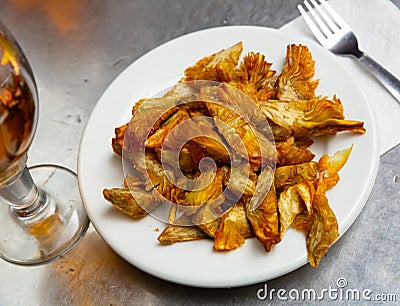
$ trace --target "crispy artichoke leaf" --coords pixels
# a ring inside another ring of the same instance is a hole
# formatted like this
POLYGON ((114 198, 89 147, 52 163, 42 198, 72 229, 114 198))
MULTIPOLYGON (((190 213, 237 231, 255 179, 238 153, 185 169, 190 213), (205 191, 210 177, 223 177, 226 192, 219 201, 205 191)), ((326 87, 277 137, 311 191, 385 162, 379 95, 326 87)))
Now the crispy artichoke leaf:
POLYGON ((135 110, 135 114, 130 121, 126 130, 123 149, 129 152, 134 152, 143 147, 147 137, 155 132, 159 128, 161 124, 177 111, 179 107, 176 104, 175 98, 148 98, 135 110))
POLYGON ((336 217, 329 205, 328 200, 325 195, 327 187, 323 176, 321 176, 318 181, 318 187, 314 198, 313 205, 314 210, 313 217, 313 222, 309 233, 306 240, 308 257, 311 266, 316 267, 318 266, 321 259, 330 247, 336 240, 339 236, 339 231, 336 217))
POLYGON ((343 109, 340 100, 335 97, 331 100, 326 97, 318 97, 310 100, 298 100, 289 102, 285 101, 271 100, 259 102, 259 106, 264 114, 268 119, 284 129, 289 130, 293 136, 299 139, 310 136, 317 136, 335 134, 342 131, 349 131, 355 133, 361 134, 365 133, 363 122, 354 120, 344 120, 343 109))
POLYGON ((263 88, 274 75, 275 71, 270 69, 273 63, 270 63, 265 60, 265 56, 259 53, 250 52, 244 56, 240 64, 239 72, 238 72, 241 83, 248 83, 253 84, 254 88, 258 91, 263 88))
POLYGON ((258 168, 252 170, 251 163, 249 168, 246 167, 246 162, 243 162, 233 168, 228 168, 229 174, 225 176, 223 181, 225 187, 229 188, 232 193, 236 195, 243 195, 242 194, 249 196, 253 196, 255 192, 257 183, 257 176, 255 172, 258 168))
MULTIPOLYGON (((113 188, 109 189, 104 189, 103 194, 104 198, 108 201, 115 207, 121 211, 128 215, 134 219, 140 219, 146 216, 147 212, 139 205, 133 197, 129 189, 117 188, 113 188)), ((156 206, 156 203, 153 204, 156 206)), ((153 203, 148 203, 151 204, 153 203)))
POLYGON ((307 180, 312 182, 316 180, 318 176, 317 171, 317 163, 312 161, 310 162, 294 165, 289 165, 285 166, 277 167, 275 171, 275 185, 277 189, 281 188, 288 185, 292 185, 303 182, 303 180, 307 180))
POLYGON ((160 125, 164 123, 167 119, 186 103, 187 103, 197 100, 197 90, 184 83, 180 83, 176 85, 162 97, 148 98, 142 99, 136 103, 132 111, 132 117, 126 130, 123 149, 132 152, 143 146, 148 136, 152 134, 159 129, 160 125))
MULTIPOLYGON (((187 215, 183 214, 173 221, 175 225, 181 225, 185 224, 185 226, 189 225, 196 226, 200 229, 211 238, 215 238, 215 232, 219 229, 221 222, 221 216, 212 221, 208 221, 215 217, 214 212, 210 211, 210 209, 205 206, 201 206, 193 215, 187 215)), ((178 208, 176 211, 181 212, 182 210, 178 208)), ((183 212, 186 211, 184 207, 183 212)))
POLYGON ((271 69, 272 63, 267 62, 264 55, 258 53, 250 52, 244 56, 241 62, 235 79, 228 83, 248 95, 256 103, 260 100, 268 100, 274 98, 276 94, 276 85, 277 78, 275 75, 276 71, 271 69))
POLYGON ((280 193, 278 204, 280 228, 281 235, 283 235, 292 223, 296 216, 301 213, 305 209, 301 202, 301 199, 295 186, 290 186, 280 193))
POLYGON ((297 145, 293 137, 289 137, 286 141, 277 142, 275 143, 277 151, 277 164, 278 166, 299 164, 312 161, 315 155, 309 150, 298 146, 297 145))
MULTIPOLYGON (((222 86, 218 87, 204 87, 200 89, 200 98, 205 101, 207 107, 209 112, 215 119, 215 124, 219 132, 230 146, 239 155, 253 163, 259 165, 263 162, 275 159, 276 153, 274 145, 265 135, 262 131, 257 130, 258 119, 251 114, 247 114, 248 97, 231 86, 222 86), (255 123, 252 128, 247 122, 255 123), (262 157, 265 157, 265 161, 262 161, 262 157)), ((259 122, 260 127, 263 122, 259 122)))
POLYGON ((191 188, 193 191, 188 192, 184 200, 184 205, 191 206, 201 206, 207 203, 209 203, 218 198, 222 194, 223 190, 223 181, 225 173, 227 169, 222 167, 217 169, 215 174, 213 167, 202 173, 200 178, 198 178, 197 186, 205 185, 205 183, 209 183, 203 189, 199 189, 195 185, 191 188), (193 190, 197 188, 198 190, 193 190))
POLYGON ((284 141, 291 137, 292 135, 292 130, 290 126, 290 128, 286 128, 277 124, 269 119, 267 117, 267 120, 270 126, 271 130, 271 131, 276 142, 280 141, 284 141))
POLYGON ((141 170, 143 174, 145 170, 150 180, 151 181, 146 181, 146 189, 149 190, 154 188, 157 188, 160 193, 167 197, 173 187, 172 181, 171 183, 165 174, 163 166, 157 156, 155 152, 149 150, 145 152, 145 160, 146 168, 141 170))
POLYGON ((250 172, 249 179, 250 181, 254 181, 256 185, 256 189, 254 191, 251 195, 251 199, 247 203, 246 208, 251 211, 256 210, 258 206, 262 204, 266 196, 270 190, 274 180, 274 173, 272 167, 267 167, 263 169, 260 169, 260 173, 258 175, 254 172, 250 172))
MULTIPOLYGON (((145 150, 144 159, 143 161, 140 155, 132 155, 132 167, 131 171, 135 173, 129 180, 126 180, 126 186, 133 191, 134 194, 141 194, 144 190, 143 197, 153 197, 155 200, 160 201, 166 199, 174 202, 183 197, 183 190, 175 186, 173 182, 171 182, 167 176, 163 166, 157 156, 157 153, 153 150, 145 150), (138 184, 139 181, 143 184, 138 184)), ((174 173, 170 173, 169 177, 173 177, 174 173)), ((140 204, 143 202, 137 199, 140 204)), ((147 199, 142 201, 147 202, 147 199)))
MULTIPOLYGON (((195 170, 198 163, 198 162, 194 160, 192 153, 187 147, 186 144, 179 153, 179 168, 183 171, 188 175, 193 172, 194 168, 195 170)), ((164 161, 164 162, 168 163, 172 163, 176 156, 176 151, 171 149, 163 148, 164 149, 159 148, 155 148, 156 152, 159 159, 161 160, 161 154, 163 155, 164 161)))
POLYGON ((185 77, 185 81, 200 80, 206 80, 224 82, 228 82, 233 79, 236 73, 236 67, 243 49, 242 42, 239 42, 227 49, 223 49, 217 53, 205 57, 198 61, 195 65, 188 68, 184 71, 185 77))
POLYGON ((198 228, 194 226, 186 226, 172 225, 168 225, 158 237, 159 242, 164 245, 169 245, 178 242, 191 241, 196 240, 200 240, 206 238, 207 236, 203 231, 198 228))
POLYGON ((318 162, 318 170, 319 172, 327 175, 328 177, 333 175, 339 172, 342 167, 344 166, 348 159, 352 150, 353 146, 350 146, 349 148, 335 152, 332 156, 327 155, 329 154, 324 154, 320 159, 318 162))
POLYGON ((313 184, 306 180, 301 181, 303 182, 288 187, 281 192, 279 198, 278 202, 278 206, 280 218, 280 230, 283 235, 286 230, 290 227, 295 220, 297 216, 303 213, 311 214, 313 211, 313 202, 315 193, 315 189, 313 184))
POLYGON ((352 150, 353 145, 349 147, 349 148, 337 151, 331 156, 325 154, 319 159, 318 164, 318 169, 320 176, 324 176, 324 186, 329 189, 336 185, 340 179, 338 172, 344 166, 348 159, 352 150))
POLYGON ((247 201, 246 205, 246 209, 247 217, 251 224, 254 231, 255 235, 260 242, 264 244, 266 251, 270 251, 273 245, 279 243, 281 240, 281 236, 279 228, 279 223, 278 202, 276 196, 276 191, 273 182, 269 191, 261 203, 254 209, 252 209, 250 201, 247 201))
POLYGON ((351 132, 357 134, 364 134, 366 131, 364 127, 364 123, 360 121, 354 120, 330 119, 328 119, 323 122, 319 123, 313 122, 306 122, 304 126, 309 131, 308 135, 312 136, 335 135, 340 132, 346 131, 351 132))
POLYGON ((239 247, 245 243, 245 239, 249 238, 254 236, 251 226, 246 216, 246 210, 244 204, 240 201, 233 207, 229 210, 222 216, 220 225, 219 229, 215 232, 214 245, 214 249, 217 251, 226 251, 235 249, 239 247))
POLYGON ((338 151, 331 156, 326 154, 321 157, 318 163, 318 169, 321 173, 317 182, 317 188, 313 202, 314 216, 312 225, 307 240, 307 247, 309 261, 312 267, 317 267, 321 259, 325 254, 329 248, 339 236, 338 223, 335 215, 331 208, 325 195, 326 191, 337 183, 339 179, 338 171, 342 168, 347 161, 352 150, 353 146, 348 147, 350 148, 338 151))
POLYGON ((127 127, 127 123, 123 125, 115 128, 114 133, 115 131, 115 137, 112 138, 112 148, 115 154, 122 156, 122 149, 124 140, 125 132, 127 127))
POLYGON ((302 232, 305 234, 306 238, 309 234, 313 225, 314 217, 313 215, 306 212, 304 212, 297 215, 291 224, 291 227, 298 231, 302 232))
MULTIPOLYGON (((224 189, 223 180, 227 173, 227 167, 219 167, 215 174, 213 168, 203 172, 193 183, 195 185, 188 186, 191 191, 187 192, 184 198, 179 201, 180 205, 179 212, 183 216, 175 222, 179 225, 181 221, 186 223, 196 225, 209 223, 219 218, 229 207, 227 202, 223 194, 224 189), (206 185, 200 189, 199 187, 206 185)), ((233 202, 230 206, 234 206, 233 202)))
POLYGON ((166 138, 173 129, 180 123, 190 118, 188 113, 187 113, 186 109, 179 109, 174 113, 163 123, 160 126, 151 136, 149 136, 145 142, 145 146, 148 148, 161 148, 166 138))
POLYGON ((308 213, 311 214, 312 210, 313 202, 315 194, 315 188, 312 182, 307 180, 303 180, 302 182, 295 185, 294 186, 298 194, 302 200, 305 206, 308 213))
POLYGON ((210 237, 213 238, 215 238, 215 234, 218 229, 220 228, 221 222, 221 218, 219 218, 215 220, 207 223, 201 224, 198 225, 199 230, 200 229, 210 237))
POLYGON ((281 100, 291 101, 296 100, 307 100, 315 97, 315 90, 318 85, 318 80, 313 80, 314 73, 314 65, 315 63, 309 50, 306 46, 293 44, 287 46, 286 57, 286 62, 278 79, 277 85, 278 89, 277 94, 277 98, 281 100))
POLYGON ((182 144, 186 144, 183 146, 192 154, 192 158, 195 163, 198 163, 203 157, 210 157, 215 160, 221 162, 226 163, 230 161, 230 156, 229 149, 224 140, 219 133, 215 131, 215 127, 212 120, 198 118, 197 116, 193 119, 190 117, 185 115, 176 123, 178 124, 183 121, 188 120, 194 120, 186 123, 190 124, 190 128, 181 128, 172 129, 176 126, 174 123, 174 126, 166 132, 167 139, 164 143, 164 149, 177 150, 181 148, 182 144))

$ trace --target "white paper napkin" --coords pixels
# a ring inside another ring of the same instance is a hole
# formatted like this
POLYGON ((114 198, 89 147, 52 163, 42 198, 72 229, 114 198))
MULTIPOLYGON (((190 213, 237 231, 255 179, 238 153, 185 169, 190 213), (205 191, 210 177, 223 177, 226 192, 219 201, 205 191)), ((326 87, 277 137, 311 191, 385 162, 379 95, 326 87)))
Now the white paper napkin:
MULTIPOLYGON (((358 38, 360 49, 377 61, 398 78, 400 79, 400 10, 389 0, 330 0, 329 2, 342 17, 346 20, 353 30, 358 38)), ((372 76, 354 59, 346 57, 338 57, 343 64, 357 79, 367 95, 369 101, 376 116, 381 148, 380 149, 381 155, 400 143, 400 105, 382 85, 372 76)), ((295 33, 316 41, 314 37, 301 16, 300 16, 282 27, 281 29, 293 33, 295 33)))

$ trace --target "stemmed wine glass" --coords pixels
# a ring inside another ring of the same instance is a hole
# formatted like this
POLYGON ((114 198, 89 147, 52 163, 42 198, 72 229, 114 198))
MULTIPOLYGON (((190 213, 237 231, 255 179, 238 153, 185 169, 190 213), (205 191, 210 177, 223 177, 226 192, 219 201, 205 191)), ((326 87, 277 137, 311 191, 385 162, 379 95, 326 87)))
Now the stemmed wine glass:
POLYGON ((38 118, 38 94, 32 70, 25 56, 13 36, 0 21, 0 257, 10 262, 23 265, 32 265, 44 263, 52 260, 63 254, 73 246, 86 231, 89 221, 81 201, 78 187, 76 174, 67 168, 57 165, 40 165, 27 168, 27 152, 36 129, 38 118))

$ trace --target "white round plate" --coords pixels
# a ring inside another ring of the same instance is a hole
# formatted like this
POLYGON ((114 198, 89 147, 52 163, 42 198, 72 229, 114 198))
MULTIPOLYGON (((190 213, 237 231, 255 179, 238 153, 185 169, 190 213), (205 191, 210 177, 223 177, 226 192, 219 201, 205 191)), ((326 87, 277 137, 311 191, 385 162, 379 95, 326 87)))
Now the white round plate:
POLYGON ((374 183, 379 161, 378 138, 372 113, 365 96, 357 83, 340 64, 332 54, 313 42, 270 28, 247 26, 234 26, 209 29, 182 36, 157 47, 134 62, 115 79, 100 98, 86 126, 79 149, 78 172, 81 195, 90 220, 98 232, 114 251, 134 266, 156 277, 181 284, 202 287, 234 287, 262 282, 287 273, 307 263, 307 259, 304 234, 289 229, 282 241, 268 254, 256 239, 248 239, 243 247, 229 252, 214 252, 211 240, 178 243, 168 246, 160 245, 157 238, 166 225, 149 216, 136 221, 116 210, 102 196, 102 189, 122 186, 123 176, 121 159, 112 152, 111 143, 115 128, 129 121, 133 104, 141 98, 149 97, 174 84, 183 76, 183 71, 203 57, 242 41, 244 48, 243 55, 250 51, 265 53, 267 61, 274 63, 272 69, 280 72, 285 60, 286 45, 294 43, 308 46, 316 63, 316 78, 321 79, 317 93, 331 97, 335 94, 342 99, 346 118, 365 121, 366 135, 343 133, 333 137, 324 137, 317 140, 312 149, 319 156, 324 153, 330 154, 354 144, 354 148, 346 165, 340 172, 341 179, 336 187, 328 191, 328 199, 338 219, 340 232, 342 236, 357 217, 366 202, 374 183))

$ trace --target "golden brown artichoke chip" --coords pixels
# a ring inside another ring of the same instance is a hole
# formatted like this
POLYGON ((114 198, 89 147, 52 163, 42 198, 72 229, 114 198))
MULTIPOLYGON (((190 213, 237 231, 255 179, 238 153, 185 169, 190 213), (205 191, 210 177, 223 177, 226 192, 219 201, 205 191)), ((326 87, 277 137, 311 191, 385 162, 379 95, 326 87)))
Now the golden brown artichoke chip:
POLYGON ((190 241, 203 239, 207 237, 205 233, 198 228, 194 226, 184 226, 172 225, 168 225, 158 237, 159 242, 164 245, 169 245, 178 242, 190 241))
POLYGON ((313 80, 314 73, 314 65, 315 63, 309 50, 306 46, 292 44, 287 46, 286 57, 286 63, 278 79, 278 84, 277 98, 284 101, 303 100, 311 99, 315 97, 315 90, 318 84, 318 80, 313 80))
POLYGON ((281 188, 288 185, 292 185, 303 182, 303 180, 314 181, 318 178, 317 167, 317 163, 313 161, 309 162, 295 165, 289 165, 276 168, 275 173, 275 185, 277 189, 281 188))
POLYGON ((303 163, 312 161, 315 155, 309 150, 298 146, 295 141, 294 137, 291 137, 286 140, 275 143, 277 151, 277 166, 291 165, 303 163))
POLYGON ((319 97, 308 100, 281 101, 277 100, 260 101, 259 105, 264 114, 268 119, 289 132, 298 139, 310 136, 333 135, 343 131, 347 131, 359 134, 364 134, 365 130, 361 121, 349 120, 344 119, 342 104, 340 100, 335 97, 331 100, 326 97, 319 97))
POLYGON ((200 229, 210 237, 213 238, 215 238, 215 234, 218 229, 220 228, 221 222, 221 218, 219 218, 215 220, 207 223, 197 225, 199 229, 200 229))
POLYGON ((251 226, 246 216, 246 210, 244 206, 243 202, 239 202, 222 216, 220 225, 219 229, 215 232, 214 245, 214 249, 217 251, 226 251, 235 249, 243 245, 246 239, 254 236, 251 226))
POLYGON ((280 193, 278 204, 279 216, 280 232, 282 236, 290 226, 297 215, 304 211, 304 207, 301 202, 301 198, 295 186, 290 186, 280 193))
POLYGON ((184 73, 185 75, 185 81, 200 80, 206 80, 223 82, 227 82, 231 81, 234 77, 236 73, 236 67, 238 63, 243 47, 242 43, 238 41, 238 43, 225 50, 222 50, 217 53, 207 56, 203 58, 194 65, 186 69, 184 73))
MULTIPOLYGON (((215 120, 215 124, 219 132, 229 145, 240 155, 254 164, 259 165, 268 161, 274 160, 276 156, 276 151, 273 142, 271 142, 268 135, 260 132, 257 128, 257 117, 250 114, 246 114, 246 105, 253 104, 250 99, 241 92, 231 86, 212 86, 200 88, 200 98, 205 101, 207 107, 209 112, 215 120), (248 115, 250 118, 244 118, 248 115), (249 122, 253 123, 252 127, 249 122)), ((264 117, 261 124, 266 122, 264 117)))
POLYGON ((311 228, 313 224, 313 215, 309 214, 310 213, 303 212, 296 216, 292 223, 291 222, 291 227, 298 231, 303 232, 307 238, 311 230, 311 228))
POLYGON ((314 211, 312 215, 313 217, 313 222, 309 233, 306 240, 308 256, 309 261, 311 266, 316 267, 318 266, 321 259, 330 247, 336 240, 339 236, 339 232, 337 220, 335 215, 331 208, 325 195, 326 187, 323 176, 320 176, 318 183, 318 187, 314 198, 313 205, 314 211))
POLYGON ((241 82, 246 83, 251 83, 257 91, 263 88, 274 75, 275 71, 270 69, 273 63, 270 63, 265 60, 265 56, 259 53, 250 52, 244 56, 240 64, 239 72, 238 72, 241 82))
POLYGON ((174 113, 162 123, 158 129, 150 136, 146 140, 144 145, 148 148, 161 148, 166 138, 177 125, 182 122, 189 119, 189 115, 186 110, 182 108, 183 109, 177 109, 175 113, 174 113))
POLYGON ((327 153, 323 155, 318 162, 318 170, 319 172, 327 175, 328 177, 335 174, 339 172, 342 167, 344 166, 348 159, 352 150, 353 146, 350 146, 349 148, 337 151, 331 156, 330 157, 327 153))
POLYGON ((105 189, 104 188, 103 193, 104 198, 121 211, 130 216, 134 219, 140 219, 147 215, 147 213, 136 201, 133 197, 129 189, 115 188, 105 189))
MULTIPOLYGON (((273 181, 268 192, 265 197, 262 201, 256 208, 252 205, 251 201, 246 201, 246 207, 247 217, 251 224, 254 231, 255 235, 260 242, 264 244, 266 251, 270 251, 273 245, 279 243, 281 240, 281 236, 279 228, 279 219, 278 204, 275 187, 273 181)), ((263 170, 270 173, 271 169, 263 170)))
POLYGON ((115 154, 122 156, 122 150, 124 139, 125 132, 128 125, 129 124, 125 124, 121 126, 116 128, 115 127, 114 133, 115 131, 115 137, 112 138, 112 148, 115 154))

